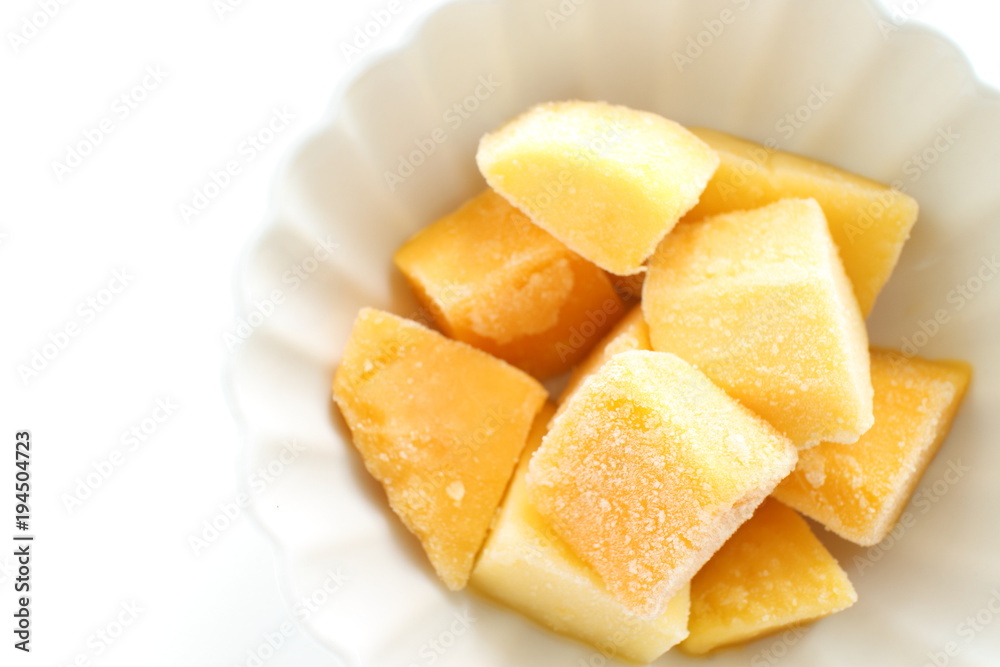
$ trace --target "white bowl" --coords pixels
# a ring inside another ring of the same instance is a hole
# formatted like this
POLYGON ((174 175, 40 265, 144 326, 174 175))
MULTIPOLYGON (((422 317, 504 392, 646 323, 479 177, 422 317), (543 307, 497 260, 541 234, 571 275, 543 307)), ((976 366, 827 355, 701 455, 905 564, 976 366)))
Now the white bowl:
MULTIPOLYGON (((1000 190, 994 179, 1000 148, 1000 105, 995 94, 978 86, 958 49, 934 33, 895 25, 863 0, 721 0, 690 2, 655 0, 513 0, 449 3, 427 18, 402 47, 371 64, 338 92, 328 121, 301 146, 278 182, 272 223, 251 248, 237 283, 246 341, 236 342, 230 377, 234 408, 246 436, 248 470, 279 460, 273 481, 248 487, 256 516, 278 546, 286 595, 295 615, 347 665, 387 666, 602 665, 605 657, 468 593, 449 593, 435 578, 418 545, 388 509, 378 485, 367 475, 329 398, 331 377, 357 310, 366 304, 411 316, 419 310, 391 263, 391 254, 408 236, 484 187, 473 160, 478 137, 535 102, 569 98, 602 99, 655 111, 684 123, 716 127, 824 160, 884 182, 899 181, 923 206, 915 232, 869 323, 873 342, 899 348, 909 341, 923 356, 967 358, 978 374, 951 436, 928 471, 910 508, 916 522, 874 549, 861 549, 821 534, 854 580, 860 600, 853 608, 801 632, 786 633, 712 656, 712 665, 940 664, 997 665, 1000 654, 1000 626, 991 597, 1000 590, 1000 536, 994 514, 1000 503, 1000 449, 993 440, 1000 427, 997 339, 1000 292, 989 265, 1000 246, 1000 190), (994 623, 978 631, 963 622, 977 615, 994 623), (305 451, 280 456, 290 439, 305 451), (677 64, 688 46, 694 62, 677 64), (389 187, 393 170, 406 179, 389 187)), ((695 664, 672 651, 661 664, 695 664)))

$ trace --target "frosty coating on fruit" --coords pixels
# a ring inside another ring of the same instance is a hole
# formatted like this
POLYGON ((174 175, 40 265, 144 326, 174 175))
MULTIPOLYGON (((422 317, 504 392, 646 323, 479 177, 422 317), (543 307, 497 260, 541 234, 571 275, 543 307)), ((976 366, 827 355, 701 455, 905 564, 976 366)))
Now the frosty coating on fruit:
POLYGON ((642 663, 653 661, 687 635, 689 598, 687 585, 669 601, 663 614, 649 620, 637 619, 609 593, 598 576, 565 545, 529 500, 525 480, 529 459, 541 442, 554 411, 554 405, 547 404, 537 418, 512 482, 470 581, 470 585, 557 632, 586 641, 604 652, 642 663))
POLYGON ((599 102, 557 102, 537 105, 482 139, 476 158, 490 187, 418 232, 397 251, 394 260, 442 333, 379 310, 361 310, 334 379, 334 395, 369 472, 382 483, 392 509, 418 538, 440 577, 452 591, 467 583, 555 632, 587 642, 607 657, 650 662, 674 645, 694 656, 815 620, 851 606, 857 597, 845 573, 796 510, 860 545, 876 544, 890 529, 949 429, 972 372, 961 362, 932 362, 869 348, 864 318, 893 269, 917 213, 916 202, 898 191, 827 165, 708 130, 690 131, 657 115, 599 102), (545 403, 546 391, 536 380, 573 370, 558 405, 545 403), (629 297, 642 287, 639 306, 629 297))
POLYGON ((746 641, 835 613, 851 606, 858 599, 855 591, 843 570, 798 514, 774 499, 769 497, 694 577, 691 583, 692 608, 689 623, 690 635, 681 645, 681 650, 694 655, 700 655, 724 646, 746 641))
POLYGON ((971 378, 971 367, 963 362, 929 360, 906 356, 894 351, 871 348, 875 425, 852 446, 826 442, 801 454, 796 470, 775 489, 775 497, 825 526, 842 537, 863 546, 875 545, 891 531, 925 470, 947 435, 971 378))
POLYGON ((642 305, 654 350, 675 353, 708 375, 720 387, 775 426, 802 449, 825 441, 853 443, 872 425, 872 392, 865 325, 821 211, 814 200, 786 199, 760 208, 720 215, 699 222, 682 224, 662 242, 651 260, 642 305))
POLYGON ((490 353, 541 379, 566 372, 587 353, 587 345, 573 345, 575 332, 589 331, 595 340, 613 326, 624 310, 606 273, 530 222, 521 212, 488 188, 453 212, 418 232, 396 252, 393 260, 406 277, 419 301, 431 312, 437 325, 448 335, 490 353))
POLYGON ((528 481, 531 500, 569 547, 601 577, 610 592, 638 617, 651 618, 661 613, 666 604, 792 469, 797 458, 794 446, 770 425, 731 398, 698 371, 673 354, 631 350, 615 356, 583 384, 554 423, 530 463, 528 481))
POLYGON ((685 128, 656 114, 598 102, 571 101, 538 105, 481 140, 477 156, 478 167, 488 183, 533 221, 576 252, 611 273, 622 275, 638 273, 661 239, 694 204, 720 162, 715 152, 685 128))
POLYGON ((333 383, 333 394, 367 468, 383 485, 393 510, 420 541, 440 577, 453 591, 464 587, 534 419, 546 396, 545 390, 528 375, 476 349, 447 338, 412 321, 366 307, 359 314, 333 383))
POLYGON ((697 203, 684 219, 694 220, 731 211, 755 208, 789 197, 814 198, 822 208, 863 315, 868 316, 878 294, 890 276, 917 217, 919 207, 913 198, 898 190, 820 162, 769 148, 720 132, 703 128, 692 128, 692 132, 718 152, 722 162, 697 203))

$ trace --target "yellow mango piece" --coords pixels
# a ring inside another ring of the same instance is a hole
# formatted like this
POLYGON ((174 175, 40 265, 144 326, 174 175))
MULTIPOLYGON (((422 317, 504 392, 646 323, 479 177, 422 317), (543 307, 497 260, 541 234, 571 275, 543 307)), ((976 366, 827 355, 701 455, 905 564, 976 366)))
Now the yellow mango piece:
POLYGON ((829 165, 793 154, 775 150, 714 130, 695 127, 692 132, 718 152, 721 164, 702 195, 697 206, 687 214, 686 220, 695 220, 735 210, 757 208, 784 198, 814 198, 822 208, 863 315, 868 315, 879 293, 891 274, 918 215, 918 204, 914 199, 898 190, 829 165))
POLYGON ((815 520, 842 537, 863 546, 871 546, 881 541, 893 528, 925 470, 945 439, 971 378, 971 367, 964 362, 927 360, 884 349, 871 348, 871 370, 874 389, 874 426, 853 445, 824 443, 801 454, 796 470, 775 489, 775 497, 815 520))
POLYGON ((560 413, 573 395, 586 379, 595 373, 613 356, 624 351, 637 350, 652 350, 648 327, 642 315, 641 307, 637 306, 611 330, 611 332, 593 348, 588 356, 572 373, 558 401, 560 413))
POLYGON ((417 536, 439 576, 452 591, 464 587, 535 418, 546 398, 546 390, 530 376, 483 352, 447 338, 412 321, 367 307, 360 312, 333 381, 333 397, 350 429, 354 443, 370 473, 383 485, 392 508, 408 528, 417 536))
POLYGON ((694 204, 718 165, 718 157, 706 144, 679 125, 658 115, 600 102, 569 101, 537 105, 498 130, 481 138, 476 163, 489 184, 536 223, 582 256, 616 275, 639 273, 659 241, 694 204))
POLYGON ((757 209, 735 212, 680 226, 663 241, 651 261, 641 303, 654 350, 674 353, 693 364, 729 393, 769 421, 803 449, 827 441, 853 443, 872 425, 872 397, 866 329, 819 206, 812 200, 783 200, 757 209))
POLYGON ((732 399, 702 374, 675 355, 648 351, 626 351, 614 356, 576 392, 531 459, 527 481, 531 501, 573 552, 596 572, 612 595, 635 615, 651 620, 664 612, 666 604, 793 468, 797 457, 794 446, 765 421, 732 399))
POLYGON ((689 601, 687 585, 671 599, 663 614, 651 620, 642 620, 629 613, 606 589, 598 576, 565 545, 530 502, 525 482, 528 460, 541 441, 555 408, 549 403, 537 418, 503 504, 473 572, 470 585, 488 596, 509 606, 553 631, 588 643, 607 656, 613 655, 640 663, 649 663, 686 637, 689 601))
POLYGON ((422 304, 430 311, 439 327, 449 336, 484 350, 542 379, 567 371, 583 358, 593 344, 623 315, 624 309, 607 274, 531 223, 522 213, 489 188, 457 210, 419 232, 397 251, 394 261, 410 283, 422 304))
POLYGON ((772 499, 767 499, 692 579, 691 588, 690 634, 680 646, 685 653, 700 655, 718 648, 750 640, 823 617, 850 607, 857 599, 854 589, 843 570, 797 513, 772 499))

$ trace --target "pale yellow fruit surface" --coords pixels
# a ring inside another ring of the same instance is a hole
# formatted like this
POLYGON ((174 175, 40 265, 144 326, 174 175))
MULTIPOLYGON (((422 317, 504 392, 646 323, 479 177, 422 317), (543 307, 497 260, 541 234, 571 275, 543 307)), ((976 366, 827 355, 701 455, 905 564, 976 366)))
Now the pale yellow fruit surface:
POLYGON ((489 184, 536 223, 589 261, 613 273, 621 275, 637 274, 660 240, 688 210, 692 208, 720 162, 714 151, 682 126, 655 114, 600 102, 569 101, 539 104, 482 139, 476 156, 479 169, 489 184))
POLYGON ((867 338, 864 322, 820 209, 814 200, 789 199, 748 211, 738 211, 679 226, 663 241, 652 259, 643 292, 642 306, 654 350, 674 353, 701 370, 726 391, 765 418, 803 449, 827 441, 853 443, 872 425, 872 395, 867 338))
POLYGON ((518 611, 547 628, 589 644, 605 655, 613 655, 639 663, 651 662, 687 636, 688 606, 688 588, 684 587, 667 605, 662 615, 650 620, 640 619, 631 614, 608 592, 598 576, 567 547, 531 504, 524 479, 531 454, 539 446, 555 407, 549 403, 537 418, 523 455, 490 535, 473 571, 470 586, 518 611))
POLYGON ((695 127, 692 132, 718 152, 721 164, 703 193, 697 206, 685 217, 688 221, 735 210, 756 208, 783 198, 814 198, 823 209, 863 315, 868 316, 879 293, 891 274, 918 215, 918 204, 913 198, 898 190, 829 165, 793 154, 776 150, 714 130, 695 127))

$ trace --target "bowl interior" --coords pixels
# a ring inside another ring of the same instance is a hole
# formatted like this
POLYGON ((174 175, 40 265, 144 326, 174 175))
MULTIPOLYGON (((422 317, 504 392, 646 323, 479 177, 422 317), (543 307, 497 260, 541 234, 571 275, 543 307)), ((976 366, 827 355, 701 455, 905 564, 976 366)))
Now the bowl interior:
MULTIPOLYGON (((1000 451, 988 441, 998 419, 988 408, 1000 395, 996 346, 998 299, 995 253, 1000 246, 1000 192, 988 174, 1000 155, 1000 106, 995 95, 977 85, 965 60, 951 44, 929 32, 905 27, 885 34, 886 19, 861 0, 716 0, 696 2, 634 0, 546 3, 514 0, 454 2, 437 10, 399 48, 372 63, 337 94, 329 121, 301 146, 276 185, 273 223, 251 248, 239 280, 239 299, 248 334, 235 345, 230 388, 248 442, 247 467, 275 460, 292 440, 299 452, 283 474, 254 496, 255 514, 281 550, 285 590, 296 616, 347 665, 607 665, 601 653, 540 630, 524 619, 468 593, 450 594, 437 582, 415 541, 388 510, 381 491, 364 470, 328 394, 332 374, 358 309, 370 305, 417 318, 423 315, 392 265, 391 254, 409 235, 485 187, 473 161, 479 136, 536 102, 564 98, 600 99, 654 111, 687 124, 709 126, 780 146, 898 186, 919 200, 922 214, 898 267, 868 323, 872 342, 929 356, 972 360, 978 375, 951 437, 917 490, 935 498, 914 525, 882 547, 861 550, 818 531, 848 572, 860 593, 858 605, 801 633, 787 633, 717 654, 712 664, 776 664, 771 658, 812 665, 920 663, 949 641, 959 641, 966 664, 982 664, 1000 648, 1000 639, 954 637, 955 625, 990 601, 985 583, 1000 581, 996 557, 1000 542, 988 513, 1000 498, 993 481, 1000 472, 1000 451), (955 484, 940 485, 955 462, 968 469, 955 484), (301 605, 318 594, 323 604, 301 605)), ((662 664, 681 664, 690 660, 670 653, 662 664)))

